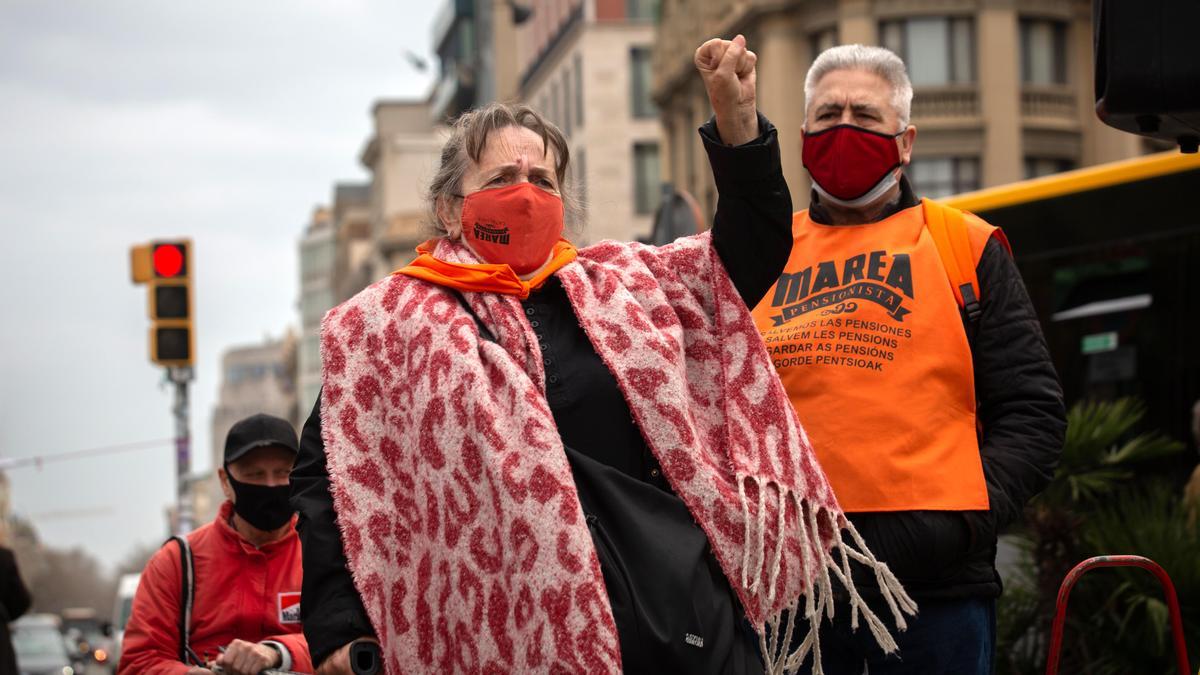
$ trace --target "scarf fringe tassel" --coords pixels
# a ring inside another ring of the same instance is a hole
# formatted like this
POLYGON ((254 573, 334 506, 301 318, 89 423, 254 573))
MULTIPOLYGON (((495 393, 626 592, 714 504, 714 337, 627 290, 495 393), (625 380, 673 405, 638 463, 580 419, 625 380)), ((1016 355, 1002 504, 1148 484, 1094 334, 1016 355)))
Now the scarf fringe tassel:
POLYGON ((839 513, 824 507, 813 509, 796 492, 784 490, 776 483, 759 484, 757 518, 751 515, 744 485, 755 478, 743 475, 738 482, 744 511, 745 541, 755 543, 743 552, 742 587, 756 593, 763 575, 749 580, 750 570, 761 570, 768 555, 766 605, 774 604, 783 549, 784 537, 775 537, 774 551, 766 551, 765 529, 768 500, 775 500, 778 514, 777 532, 783 531, 787 506, 789 502, 800 516, 798 521, 805 593, 797 598, 758 627, 760 646, 766 665, 766 675, 785 675, 795 673, 812 654, 812 675, 823 675, 819 636, 822 615, 832 621, 835 612, 832 579, 836 578, 849 596, 852 630, 858 630, 861 617, 882 649, 889 654, 897 651, 897 645, 885 623, 868 607, 855 586, 851 572, 851 560, 872 569, 882 595, 900 631, 907 630, 906 616, 916 616, 918 608, 886 564, 875 557, 853 525, 839 513), (808 632, 796 649, 790 649, 797 626, 797 616, 802 616, 809 624, 808 632), (827 531, 838 533, 828 550, 821 542, 820 523, 828 526, 827 531), (809 578, 809 555, 818 553, 815 578, 809 578), (845 530, 853 545, 839 534, 845 530), (757 533, 750 532, 751 527, 757 527, 757 533))

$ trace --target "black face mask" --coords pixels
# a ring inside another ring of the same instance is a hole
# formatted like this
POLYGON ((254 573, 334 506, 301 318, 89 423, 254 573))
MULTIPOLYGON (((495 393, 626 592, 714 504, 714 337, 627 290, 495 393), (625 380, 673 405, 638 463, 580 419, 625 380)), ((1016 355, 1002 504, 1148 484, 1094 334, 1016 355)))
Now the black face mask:
POLYGON ((244 483, 235 480, 226 466, 226 476, 235 495, 234 509, 237 514, 255 528, 266 531, 272 531, 278 529, 288 522, 294 513, 288 501, 290 490, 290 485, 268 486, 244 483))

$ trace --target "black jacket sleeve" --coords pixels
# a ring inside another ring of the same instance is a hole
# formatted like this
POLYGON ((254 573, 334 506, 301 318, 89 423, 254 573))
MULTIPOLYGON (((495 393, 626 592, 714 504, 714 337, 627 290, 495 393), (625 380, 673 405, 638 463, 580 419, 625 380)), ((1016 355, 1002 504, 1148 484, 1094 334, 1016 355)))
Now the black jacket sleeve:
POLYGON ((21 579, 14 554, 10 549, 0 547, 0 621, 7 623, 16 619, 25 613, 31 605, 32 601, 31 595, 21 579))
POLYGON ((290 478, 292 507, 299 513, 297 527, 302 547, 303 573, 301 611, 303 629, 314 665, 318 664, 339 648, 355 639, 375 635, 348 568, 341 535, 336 521, 321 429, 320 400, 318 395, 318 400, 303 429, 298 457, 290 478))
POLYGON ((758 116, 760 136, 746 144, 734 147, 721 143, 714 117, 698 130, 708 155, 719 197, 712 229, 713 244, 732 281, 748 307, 753 308, 784 270, 791 251, 792 239, 792 204, 789 190, 782 171, 777 130, 761 112, 758 116))
POLYGON ((989 240, 977 268, 982 312, 977 325, 970 332, 979 418, 982 429, 980 448, 990 503, 990 514, 973 514, 967 517, 975 538, 991 537, 1020 516, 1025 503, 1048 485, 1058 464, 1067 426, 1062 390, 1032 303, 1013 259, 998 240, 989 240))

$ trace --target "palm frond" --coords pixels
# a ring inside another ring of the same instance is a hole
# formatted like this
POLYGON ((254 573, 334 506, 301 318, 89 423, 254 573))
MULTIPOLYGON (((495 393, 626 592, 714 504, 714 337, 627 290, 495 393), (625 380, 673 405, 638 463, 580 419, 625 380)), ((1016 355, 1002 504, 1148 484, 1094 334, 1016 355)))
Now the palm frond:
POLYGON ((1106 465, 1119 465, 1129 463, 1142 462, 1174 454, 1183 451, 1185 447, 1183 443, 1165 436, 1158 432, 1152 432, 1134 437, 1124 444, 1113 449, 1103 456, 1101 462, 1106 465))
POLYGON ((1051 483, 1038 499, 1038 504, 1051 504, 1061 508, 1100 501, 1133 478, 1135 465, 1183 451, 1184 445, 1158 432, 1135 434, 1135 429, 1145 415, 1145 406, 1134 398, 1124 398, 1112 401, 1091 401, 1078 403, 1068 412, 1068 428, 1059 466, 1051 483))

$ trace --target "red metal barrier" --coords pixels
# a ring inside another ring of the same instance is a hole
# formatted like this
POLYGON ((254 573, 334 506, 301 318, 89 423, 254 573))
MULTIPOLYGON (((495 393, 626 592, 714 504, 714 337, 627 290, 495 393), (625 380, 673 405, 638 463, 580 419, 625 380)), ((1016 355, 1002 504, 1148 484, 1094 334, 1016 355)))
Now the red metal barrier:
POLYGON ((1168 606, 1175 654, 1181 675, 1190 675, 1181 614, 1176 592, 1172 581, 1163 568, 1153 561, 1145 557, 1133 555, 1111 555, 1090 558, 1078 564, 1068 573, 1060 587, 1052 629, 1050 648, 1045 675, 1057 675, 1061 653, 1062 641, 1069 595, 1074 586, 1083 574, 1093 569, 1105 567, 1137 567, 1148 570, 1158 579, 1164 589, 1168 606))

